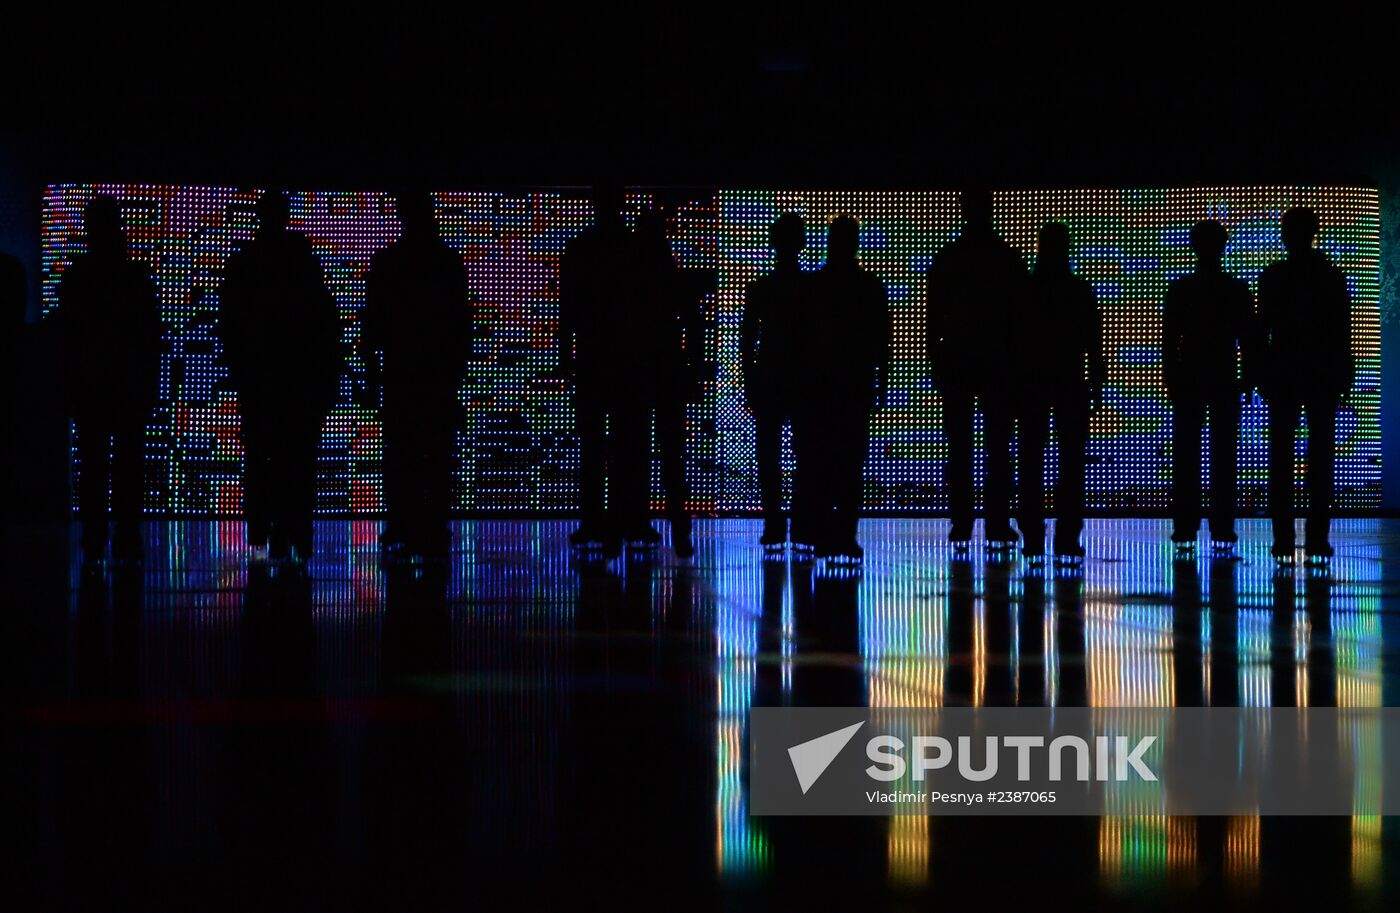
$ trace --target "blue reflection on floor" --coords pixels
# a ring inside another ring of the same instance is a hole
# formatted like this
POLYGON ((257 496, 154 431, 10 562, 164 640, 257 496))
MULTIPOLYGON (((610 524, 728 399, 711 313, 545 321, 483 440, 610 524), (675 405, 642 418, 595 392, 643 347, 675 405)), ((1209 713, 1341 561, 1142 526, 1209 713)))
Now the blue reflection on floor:
MULTIPOLYGON (((844 884, 897 893, 947 890, 954 873, 992 871, 974 850, 989 824, 963 819, 873 819, 835 829, 748 817, 745 725, 751 705, 1368 706, 1396 703, 1400 521, 1348 519, 1335 523, 1336 558, 1327 567, 1278 567, 1264 521, 1243 521, 1238 558, 1174 554, 1165 520, 1091 520, 1082 568, 1040 567, 982 551, 949 552, 946 521, 865 520, 866 562, 858 572, 761 552, 753 520, 698 520, 694 561, 675 560, 667 544, 605 563, 571 554, 568 521, 466 521, 455 525, 452 557, 444 567, 383 567, 376 521, 320 521, 314 557, 304 569, 267 566, 248 555, 241 522, 149 522, 146 563, 138 569, 81 566, 70 531, 34 532, 30 573, 10 589, 37 636, 13 657, 23 676, 24 770, 41 784, 23 809, 38 823, 33 861, 56 869, 116 860, 149 884, 212 871, 265 845, 315 843, 311 872, 335 872, 346 895, 357 896, 368 860, 470 858, 472 871, 574 878, 619 864, 610 851, 622 839, 657 879, 704 897, 752 898, 775 886, 820 884, 823 859, 844 869, 844 884), (122 781, 120 803, 97 787, 105 777, 122 781), (39 550, 68 538, 66 561, 39 550), (619 747, 643 763, 621 771, 619 747), (92 782, 94 758, 109 772, 92 782), (108 858, 114 832, 124 847, 108 858)), ((1312 830, 1306 847, 1268 836, 1279 821, 1124 818, 1009 824, 1045 838, 1044 872, 1077 871, 1088 895, 1200 885, 1261 897, 1290 892, 1290 863, 1302 854, 1320 866, 1320 883, 1370 896, 1393 883, 1394 836, 1380 819, 1359 818, 1312 830)), ((1378 789, 1383 760, 1363 750, 1361 791, 1378 789)), ((436 900, 466 896, 449 877, 432 876, 436 900)), ((272 867, 318 900, 321 887, 272 867)))

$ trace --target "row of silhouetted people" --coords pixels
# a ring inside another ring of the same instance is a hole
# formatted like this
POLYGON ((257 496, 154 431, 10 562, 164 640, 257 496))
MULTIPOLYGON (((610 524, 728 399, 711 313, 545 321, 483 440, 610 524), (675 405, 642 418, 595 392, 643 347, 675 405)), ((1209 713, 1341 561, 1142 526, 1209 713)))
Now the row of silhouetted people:
MULTIPOLYGON (((956 549, 968 546, 974 527, 974 416, 981 411, 984 451, 984 537, 993 548, 1011 549, 1020 538, 1025 555, 1040 558, 1046 550, 1044 467, 1052 423, 1058 443, 1054 554, 1072 561, 1081 559, 1090 415, 1102 398, 1107 374, 1102 314, 1092 284, 1072 272, 1068 226, 1053 221, 1040 228, 1033 270, 993 228, 991 194, 972 190, 961 195, 962 231, 937 254, 926 276, 926 349, 931 377, 942 398, 948 453, 944 474, 952 522, 949 537, 956 549), (1017 532, 1012 525, 1012 474, 1019 479, 1017 532), (1012 433, 1019 427, 1019 473, 1012 464, 1012 433)), ((1163 369, 1174 412, 1171 505, 1177 546, 1193 547, 1201 524, 1203 422, 1210 421, 1210 536, 1216 549, 1235 546, 1236 466, 1242 394, 1256 387, 1270 404, 1268 510, 1274 526, 1274 556, 1290 561, 1294 553, 1294 438, 1299 412, 1306 412, 1308 509, 1304 550, 1309 557, 1328 558, 1337 411, 1354 378, 1349 292, 1343 272, 1314 247, 1319 225, 1315 211, 1295 207, 1281 218, 1286 256, 1263 270, 1256 303, 1247 283, 1222 270, 1227 231, 1217 220, 1201 221, 1190 233, 1197 269, 1171 283, 1164 302, 1163 369)), ((857 266, 855 222, 842 216, 830 225, 827 264, 814 274, 798 265, 805 235, 799 216, 781 216, 772 227, 773 269, 747 287, 740 352, 748 403, 754 415, 765 546, 781 546, 790 536, 782 506, 780 451, 783 426, 790 423, 795 461, 791 540, 822 555, 858 560, 862 552, 854 537, 871 408, 882 402, 888 382, 889 315, 880 281, 857 266)))
MULTIPOLYGON (((990 193, 962 194, 963 230, 934 258, 927 277, 926 346, 931 377, 942 396, 948 455, 945 471, 955 547, 970 543, 974 519, 974 417, 980 410, 985 454, 984 535, 991 545, 1045 554, 1044 463, 1052 422, 1059 445, 1054 552, 1080 558, 1090 414, 1102 397, 1106 375, 1103 319, 1091 284, 1071 271, 1069 230, 1056 221, 1041 228, 1033 270, 994 230, 990 193), (1011 523, 1012 433, 1020 426, 1019 538, 1011 523)), ((1174 410, 1172 505, 1177 543, 1194 543, 1201 518, 1200 432, 1210 421, 1211 539, 1222 547, 1234 543, 1235 467, 1242 393, 1256 386, 1270 403, 1269 509, 1279 558, 1293 555, 1293 439, 1298 413, 1305 410, 1309 429, 1307 554, 1327 557, 1337 407, 1354 377, 1345 276, 1314 245, 1319 223, 1311 209, 1293 209, 1282 220, 1286 256, 1261 274, 1257 303, 1245 282, 1222 271, 1226 232, 1217 221, 1200 222, 1191 233, 1198 268, 1171 283, 1164 304, 1163 367, 1174 410)), ((677 267, 660 212, 645 209, 627 231, 619 186, 599 184, 594 191, 595 224, 570 242, 560 267, 560 370, 572 383, 580 448, 580 524, 571 541, 616 555, 624 543, 655 544, 660 537, 649 521, 653 422, 674 549, 684 556, 693 551, 684 456, 687 406, 698 399, 705 380, 700 303, 707 280, 677 267)), ((810 273, 800 267, 806 227, 795 213, 772 225, 773 269, 746 287, 739 348, 747 401, 755 420, 764 546, 800 545, 837 560, 860 560, 857 532, 871 419, 889 391, 892 326, 886 288, 859 260, 859 225, 846 215, 829 223, 824 266, 810 273), (795 460, 790 530, 782 509, 781 440, 790 425, 795 460)), ((288 198, 270 191, 259 198, 257 233, 228 263, 221 288, 220 337, 242 416, 248 542, 278 558, 310 555, 318 440, 344 370, 343 329, 310 240, 290 227, 288 198)), ((432 557, 446 552, 457 390, 473 336, 464 263, 439 235, 427 194, 397 195, 400 237, 370 260, 359 342, 371 389, 382 390, 388 553, 432 557)), ((85 249, 64 271, 58 296, 68 410, 76 427, 83 553, 99 558, 109 545, 108 492, 117 558, 138 556, 145 422, 158 397, 161 320, 156 291, 148 272, 129 256, 117 201, 99 195, 84 210, 85 249)))
POLYGON ((661 213, 648 209, 639 214, 634 230, 628 232, 622 217, 622 187, 601 182, 593 188, 595 223, 568 244, 560 267, 560 370, 572 384, 579 444, 580 525, 570 538, 575 546, 600 548, 610 555, 618 554, 624 541, 653 545, 661 538, 650 522, 652 419, 666 495, 665 512, 673 532, 673 549, 684 557, 693 552, 684 457, 686 406, 699 398, 703 383, 700 299, 704 292, 680 270, 671 253, 661 213))
MULTIPOLYGON (((306 236, 290 228, 288 199, 280 192, 266 192, 259 198, 257 233, 228 260, 220 293, 219 332, 231 381, 238 394, 245 460, 244 505, 249 545, 277 559, 305 559, 311 554, 317 454, 322 426, 334 402, 345 362, 341 323, 320 262, 306 236)), ((429 557, 444 554, 449 546, 448 512, 456 391, 473 336, 463 261, 439 238, 429 197, 406 192, 395 198, 401 236, 371 258, 360 336, 361 355, 375 387, 381 389, 387 521, 382 543, 388 553, 429 557)), ((85 249, 64 271, 58 295, 67 407, 75 426, 83 552, 88 561, 102 558, 110 542, 114 560, 139 558, 145 424, 158 395, 162 326, 156 289, 147 270, 130 257, 117 200, 99 195, 84 210, 85 249)))

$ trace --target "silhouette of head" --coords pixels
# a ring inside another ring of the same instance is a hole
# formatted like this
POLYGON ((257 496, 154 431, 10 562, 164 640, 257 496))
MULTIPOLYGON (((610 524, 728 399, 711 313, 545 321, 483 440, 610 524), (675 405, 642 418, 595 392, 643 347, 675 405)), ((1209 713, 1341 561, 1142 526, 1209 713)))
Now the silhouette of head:
POLYGON ((805 246, 805 225, 801 217, 795 213, 786 213, 778 218, 769 229, 769 243, 780 261, 795 260, 805 246))
POLYGON ((601 228, 610 229, 620 228, 622 223, 621 215, 624 201, 624 190, 620 183, 610 178, 600 178, 593 183, 590 196, 593 207, 596 225, 601 228))
POLYGON ((285 193, 278 190, 266 190, 259 198, 257 204, 258 226, 259 232, 269 234, 284 231, 288 228, 290 217, 290 203, 285 193))
POLYGON ((965 224, 983 226, 991 224, 993 208, 991 192, 984 188, 969 188, 962 191, 959 196, 960 206, 965 224))
POLYGON ((1319 229, 1319 220, 1315 211, 1305 207, 1294 207, 1284 213, 1281 220, 1281 232, 1285 248, 1290 254, 1311 249, 1319 229))
POLYGON ((1062 222, 1048 222, 1043 225, 1038 234, 1037 245, 1037 268, 1054 267, 1069 268, 1070 234, 1067 225, 1062 222))
POLYGON ((853 217, 842 215, 835 218, 830 224, 828 232, 827 262, 846 262, 855 260, 859 244, 859 224, 853 217))
POLYGON ((1218 266, 1222 258, 1228 239, 1228 232, 1218 220, 1203 220, 1196 223, 1191 230, 1190 236, 1191 246, 1201 265, 1218 266))
POLYGON ((84 208, 84 232, 88 250, 106 252, 124 251, 126 243, 122 225, 120 205, 115 198, 108 196, 95 196, 84 208))
POLYGON ((432 200, 430 194, 414 191, 398 192, 394 198, 396 213, 401 225, 401 231, 404 236, 416 237, 427 235, 436 236, 436 224, 432 200))

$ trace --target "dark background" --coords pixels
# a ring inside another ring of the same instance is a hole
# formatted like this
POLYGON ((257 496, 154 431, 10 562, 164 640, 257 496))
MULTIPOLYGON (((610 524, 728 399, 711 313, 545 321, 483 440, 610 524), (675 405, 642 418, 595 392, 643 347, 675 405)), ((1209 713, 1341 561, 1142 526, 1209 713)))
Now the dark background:
MULTIPOLYGON (((1381 24, 1303 8, 1290 27, 1257 15, 1241 25, 1179 7, 1136 6, 1094 13, 980 5, 975 15, 862 7, 858 13, 685 6, 627 16, 531 6, 430 19, 396 4, 392 18, 327 7, 314 21, 247 6, 71 15, 35 28, 7 28, 0 40, 0 82, 7 94, 0 126, 0 247, 25 255, 37 277, 38 190, 49 181, 130 181, 363 188, 406 184, 463 189, 585 184, 603 172, 638 185, 943 188, 977 181, 994 187, 1363 182, 1381 187, 1387 219, 1400 181, 1400 133, 1394 36, 1381 24)), ((1382 429, 1396 426, 1395 322, 1385 314, 1382 429)), ((1387 474, 1385 504, 1400 509, 1400 479, 1387 474)), ((1386 463, 1400 465, 1396 433, 1385 432, 1386 463)))
POLYGON ((634 19, 532 8, 524 13, 433 19, 273 21, 144 16, 58 26, 7 56, 16 132, 39 146, 48 176, 80 180, 257 181, 322 186, 415 180, 462 185, 587 183, 599 168, 615 169, 633 183, 708 185, 930 186, 979 179, 996 184, 1143 185, 1211 180, 1260 182, 1375 178, 1396 149, 1395 67, 1361 20, 1306 21, 1294 32, 1235 31, 1217 21, 1193 22, 1182 8, 1162 9, 1154 25, 1152 7, 1134 7, 1136 23, 1111 32, 1078 26, 1069 13, 1046 22, 1026 21, 1018 11, 993 9, 985 23, 873 13, 825 19, 746 9, 741 19, 695 5, 634 19))

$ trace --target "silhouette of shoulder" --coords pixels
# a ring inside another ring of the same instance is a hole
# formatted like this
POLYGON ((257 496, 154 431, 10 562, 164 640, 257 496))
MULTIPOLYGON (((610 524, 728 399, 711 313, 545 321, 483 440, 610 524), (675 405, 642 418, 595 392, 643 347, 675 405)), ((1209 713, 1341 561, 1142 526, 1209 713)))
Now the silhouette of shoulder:
POLYGON ((1313 250, 1306 255, 1282 258, 1267 266, 1260 274, 1259 287, 1261 299, 1267 298, 1265 292, 1277 292, 1282 287, 1304 285, 1310 293, 1333 294, 1347 294, 1347 282, 1344 271, 1321 251, 1313 250))

